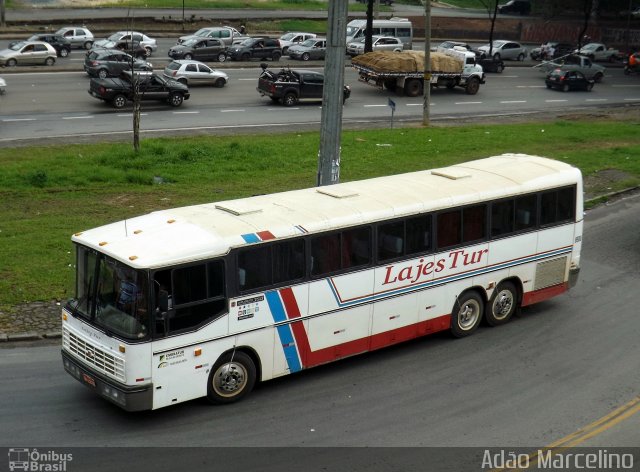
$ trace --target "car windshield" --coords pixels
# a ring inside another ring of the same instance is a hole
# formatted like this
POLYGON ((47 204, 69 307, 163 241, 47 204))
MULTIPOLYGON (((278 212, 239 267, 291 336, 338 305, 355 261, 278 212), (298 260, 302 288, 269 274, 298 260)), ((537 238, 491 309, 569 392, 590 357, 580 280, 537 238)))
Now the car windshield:
POLYGON ((123 35, 123 33, 117 32, 119 33, 115 33, 108 37, 107 39, 111 41, 118 41, 123 35))
POLYGON ((23 48, 26 44, 24 41, 21 41, 16 43, 8 48, 14 51, 18 51, 23 48))
POLYGON ((170 70, 179 70, 181 66, 181 64, 177 62, 171 62, 166 68, 170 70))
POLYGON ((210 30, 207 28, 201 28, 201 29, 195 32, 194 35, 197 36, 206 36, 209 32, 210 30))
POLYGON ((299 45, 307 47, 312 47, 315 45, 316 41, 316 39, 308 39, 306 40, 299 45))
POLYGON ((294 33, 286 33, 280 37, 281 40, 285 40, 286 41, 291 40, 297 35, 294 33))
POLYGON ((148 275, 143 271, 134 269, 122 263, 90 249, 77 246, 77 257, 76 297, 68 302, 75 315, 81 316, 89 322, 101 327, 111 333, 132 339, 140 339, 146 337, 150 330, 148 275))
POLYGON ((199 38, 192 38, 190 39, 189 39, 184 42, 183 41, 183 45, 189 47, 193 46, 203 39, 199 38))
POLYGON ((355 36, 357 32, 358 32, 360 28, 359 27, 351 26, 347 26, 347 30, 346 35, 349 36, 355 36))

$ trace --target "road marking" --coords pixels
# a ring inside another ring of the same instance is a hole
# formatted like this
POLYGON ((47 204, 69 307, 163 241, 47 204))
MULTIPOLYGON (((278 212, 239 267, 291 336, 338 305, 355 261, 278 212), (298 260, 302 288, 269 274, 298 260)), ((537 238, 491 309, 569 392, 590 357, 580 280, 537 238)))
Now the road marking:
POLYGON ((546 86, 547 85, 542 85, 530 86, 518 85, 520 86, 516 86, 516 88, 545 88, 546 86))
POLYGON ((267 111, 283 111, 294 110, 298 110, 301 108, 297 107, 284 107, 280 108, 268 108, 267 111))
POLYGON ((608 99, 604 99, 604 98, 602 99, 586 99, 587 102, 599 102, 608 101, 608 99))
MULTIPOLYGON (((115 116, 122 117, 133 117, 133 113, 128 113, 130 114, 118 114, 115 116)), ((140 113, 140 116, 146 116, 149 114, 147 113, 140 113)))
POLYGON ((240 78, 236 80, 240 81, 254 81, 257 79, 253 78, 240 78))
POLYGON ((640 98, 625 98, 624 101, 640 101, 640 98))
POLYGON ((618 84, 614 84, 610 86, 612 87, 621 88, 640 87, 640 84, 632 84, 626 85, 618 84))
POLYGON ((517 468, 500 468, 494 469, 490 472, 519 472, 539 465, 537 458, 543 453, 553 456, 566 450, 577 446, 587 440, 607 430, 640 411, 640 395, 601 418, 582 428, 528 455, 524 464, 519 463, 517 468))
POLYGON ((563 99, 555 99, 551 100, 545 100, 546 103, 551 103, 562 102, 566 102, 569 100, 563 99))
POLYGON ((198 114, 201 112, 199 111, 174 111, 173 114, 198 114))
POLYGON ((512 100, 510 101, 501 101, 498 103, 505 104, 512 104, 521 103, 525 103, 528 101, 524 100, 512 100))
POLYGON ((243 109, 224 109, 219 111, 222 113, 233 112, 243 112, 247 110, 243 109))
MULTIPOLYGON (((423 106, 423 103, 409 103, 407 104, 405 105, 407 106, 423 106)), ((436 105, 433 103, 428 104, 431 106, 432 106, 436 105)))
POLYGON ((30 121, 36 121, 36 119, 34 118, 16 118, 14 119, 4 119, 1 121, 6 122, 13 122, 30 121))
POLYGON ((457 105, 461 105, 478 104, 482 104, 482 102, 478 101, 469 101, 467 102, 456 102, 453 104, 457 105))
POLYGON ((372 107, 386 107, 389 105, 385 104, 374 104, 372 105, 364 105, 365 108, 372 107))
POLYGON ((87 115, 85 116, 78 116, 66 117, 62 117, 63 120, 83 119, 95 118, 93 117, 95 116, 91 116, 87 115))

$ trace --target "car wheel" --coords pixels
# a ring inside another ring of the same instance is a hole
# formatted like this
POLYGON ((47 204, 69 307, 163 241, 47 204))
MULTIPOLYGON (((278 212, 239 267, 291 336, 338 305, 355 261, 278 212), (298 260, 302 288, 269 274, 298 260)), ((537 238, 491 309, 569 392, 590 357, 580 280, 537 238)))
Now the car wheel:
POLYGON ((174 107, 179 107, 183 102, 184 98, 182 94, 178 93, 172 93, 169 97, 169 103, 174 107))
POLYGON ((478 78, 476 77, 472 77, 467 80, 467 84, 465 90, 466 94, 473 95, 477 94, 479 90, 480 86, 480 82, 478 78))
POLYGON ((301 57, 302 60, 305 61, 309 61, 310 59, 310 54, 308 53, 303 53, 301 57))
POLYGON ((88 41, 86 41, 83 45, 84 49, 86 50, 90 50, 92 46, 92 42, 88 41))
POLYGON ((587 86, 586 90, 590 92, 591 91, 592 91, 594 85, 593 83, 589 83, 587 86))
POLYGON ((188 80, 184 77, 180 77, 182 78, 177 79, 177 81, 185 85, 188 85, 188 80))
POLYGON ((147 57, 151 56, 152 52, 153 52, 151 48, 145 47, 145 51, 146 57, 147 57))
POLYGON ((6 62, 6 66, 9 67, 13 67, 17 66, 17 61, 14 59, 10 59, 6 62))
POLYGON ((225 62, 227 57, 225 53, 219 53, 217 57, 217 61, 221 63, 225 62))
POLYGON ((282 50, 282 54, 285 55, 287 55, 288 51, 288 47, 284 47, 282 50))
POLYGON ((250 54, 248 53, 245 53, 240 56, 241 61, 249 61, 250 57, 250 54))
POLYGON ((523 61, 525 57, 526 56, 522 53, 520 53, 517 58, 518 61, 523 61))
POLYGON ((214 87, 219 88, 225 87, 224 86, 226 82, 223 78, 218 78, 214 83, 214 87))
POLYGON ((494 61, 500 61, 501 57, 500 53, 495 53, 493 56, 494 61))
POLYGON ((502 64, 498 64, 496 67, 496 72, 498 73, 502 73, 504 69, 504 66, 502 64))
POLYGON ((100 79, 104 79, 108 77, 108 73, 106 69, 100 69, 97 74, 97 75, 100 79))
POLYGON ((192 60, 193 56, 190 54, 188 53, 184 55, 184 59, 187 60, 192 60))
POLYGON ((63 58, 68 56, 70 51, 68 49, 64 48, 62 48, 59 53, 60 57, 64 57, 63 58))
POLYGON ((281 57, 281 53, 279 52, 274 52, 272 56, 272 60, 275 62, 279 61, 280 57, 281 57))
POLYGON ((284 105, 288 107, 292 106, 296 104, 298 100, 297 96, 294 93, 290 92, 284 96, 282 100, 283 104, 284 105))
POLYGON ((546 85, 547 89, 551 89, 552 88, 551 84, 547 83, 546 85))
POLYGON ((212 369, 208 380, 207 393, 207 398, 210 402, 219 404, 230 403, 240 400, 252 390, 256 380, 256 368, 253 359, 243 352, 239 351, 223 355, 216 363, 212 369))
POLYGON ((601 73, 596 73, 593 78, 596 83, 600 83, 601 82, 603 78, 603 74, 601 73))
POLYGON ((122 108, 126 105, 127 101, 126 97, 122 94, 118 94, 113 98, 112 103, 114 107, 118 109, 122 108))
POLYGON ((483 309, 484 303, 481 297, 475 291, 468 291, 457 298, 451 312, 451 325, 450 330, 454 337, 462 337, 470 335, 478 328, 483 316, 483 309))
POLYGON ((49 66, 53 66, 55 63, 55 58, 51 57, 49 57, 45 59, 45 65, 49 66))
POLYGON ((496 326, 507 323, 517 309, 518 297, 518 291, 512 282, 504 282, 499 284, 489 302, 486 309, 485 318, 486 322, 491 326, 496 326))
POLYGON ((564 92, 568 92, 569 90, 569 86, 568 84, 564 84, 562 87, 562 91, 564 92))

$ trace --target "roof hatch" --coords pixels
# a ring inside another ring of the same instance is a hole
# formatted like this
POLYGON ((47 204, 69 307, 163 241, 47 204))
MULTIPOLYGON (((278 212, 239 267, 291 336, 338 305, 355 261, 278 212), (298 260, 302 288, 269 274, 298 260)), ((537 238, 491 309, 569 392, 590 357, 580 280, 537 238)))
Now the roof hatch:
POLYGON ((455 180, 471 177, 467 170, 453 167, 437 169, 431 171, 432 176, 433 175, 455 180))

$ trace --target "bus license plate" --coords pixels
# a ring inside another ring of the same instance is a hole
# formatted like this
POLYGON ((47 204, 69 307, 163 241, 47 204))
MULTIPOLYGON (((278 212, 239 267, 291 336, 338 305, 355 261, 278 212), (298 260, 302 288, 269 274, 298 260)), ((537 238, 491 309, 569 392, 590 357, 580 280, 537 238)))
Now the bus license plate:
POLYGON ((88 384, 94 387, 96 387, 96 385, 95 381, 92 377, 88 375, 83 373, 83 380, 88 384))

